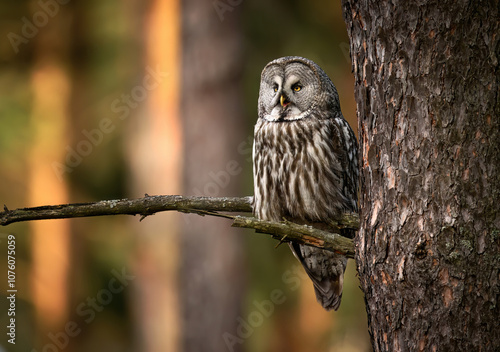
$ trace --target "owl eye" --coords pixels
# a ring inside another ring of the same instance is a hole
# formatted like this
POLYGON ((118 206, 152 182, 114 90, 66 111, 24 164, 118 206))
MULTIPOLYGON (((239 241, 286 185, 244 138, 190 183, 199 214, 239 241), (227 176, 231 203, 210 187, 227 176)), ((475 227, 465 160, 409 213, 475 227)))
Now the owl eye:
POLYGON ((275 84, 273 88, 274 92, 277 92, 278 90, 278 86, 276 85, 275 84))
POLYGON ((299 84, 297 83, 292 86, 293 91, 297 92, 301 90, 302 88, 303 87, 299 84))

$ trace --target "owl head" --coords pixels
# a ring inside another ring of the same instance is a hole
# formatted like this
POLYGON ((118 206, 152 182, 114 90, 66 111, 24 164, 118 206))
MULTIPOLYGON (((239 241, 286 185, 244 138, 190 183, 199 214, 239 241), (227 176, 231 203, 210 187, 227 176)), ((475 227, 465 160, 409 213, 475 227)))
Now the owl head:
POLYGON ((324 71, 315 63, 308 59, 296 56, 287 56, 269 62, 262 71, 258 104, 259 118, 274 122, 282 122, 298 120, 308 118, 312 113, 329 112, 328 117, 333 112, 340 111, 339 97, 335 87, 324 71))

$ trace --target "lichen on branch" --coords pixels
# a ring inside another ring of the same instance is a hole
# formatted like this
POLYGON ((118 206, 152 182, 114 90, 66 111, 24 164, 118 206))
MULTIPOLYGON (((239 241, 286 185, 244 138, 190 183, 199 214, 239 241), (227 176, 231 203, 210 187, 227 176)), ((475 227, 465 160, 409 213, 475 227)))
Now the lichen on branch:
MULTIPOLYGON (((170 195, 150 196, 146 194, 144 198, 132 199, 108 200, 95 202, 66 204, 25 208, 10 210, 4 205, 4 211, 0 213, 0 225, 5 226, 17 222, 39 220, 116 215, 141 215, 141 220, 158 212, 173 211, 202 215, 217 216, 231 219, 234 227, 252 228, 257 232, 268 234, 281 241, 292 241, 334 251, 353 258, 354 254, 354 246, 352 240, 337 234, 324 231, 305 225, 301 225, 287 221, 280 222, 264 221, 250 216, 230 215, 226 213, 252 213, 252 197, 188 197, 176 195, 170 195)), ((340 229, 345 228, 359 229, 359 218, 357 214, 347 213, 338 219, 332 219, 332 223, 340 229)))

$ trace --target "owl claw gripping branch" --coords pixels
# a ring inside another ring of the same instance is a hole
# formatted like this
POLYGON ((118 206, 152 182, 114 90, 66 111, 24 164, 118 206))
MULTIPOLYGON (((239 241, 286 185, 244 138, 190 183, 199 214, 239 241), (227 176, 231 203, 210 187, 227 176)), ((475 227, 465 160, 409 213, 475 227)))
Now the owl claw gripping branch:
MULTIPOLYGON (((253 155, 254 181, 254 213, 257 218, 280 222, 283 218, 301 224, 306 224, 329 231, 329 221, 345 211, 358 212, 357 192, 358 186, 358 150, 357 141, 351 128, 342 115, 336 88, 322 69, 312 61, 301 57, 283 57, 268 63, 262 71, 259 96, 258 111, 259 116, 255 126, 253 155)), ((345 256, 310 246, 290 243, 291 250, 301 263, 313 283, 318 302, 327 310, 337 310, 341 302, 344 272, 348 261, 345 256)))

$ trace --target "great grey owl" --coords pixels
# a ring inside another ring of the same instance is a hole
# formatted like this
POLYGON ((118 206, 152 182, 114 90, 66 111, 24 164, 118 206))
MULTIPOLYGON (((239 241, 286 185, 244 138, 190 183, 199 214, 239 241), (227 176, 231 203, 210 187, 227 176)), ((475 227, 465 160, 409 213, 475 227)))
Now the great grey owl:
MULTIPOLYGON (((358 212, 358 147, 355 135, 341 113, 338 94, 333 83, 321 68, 312 61, 301 57, 283 57, 268 63, 262 71, 258 105, 258 120, 255 126, 253 154, 254 196, 253 208, 255 216, 261 219, 275 221, 289 220, 297 223, 310 225, 325 230, 329 230, 329 221, 345 211, 358 212)), ((341 302, 344 273, 348 258, 333 252, 305 245, 290 243, 291 250, 301 263, 313 283, 318 302, 327 310, 337 310, 341 302)))

